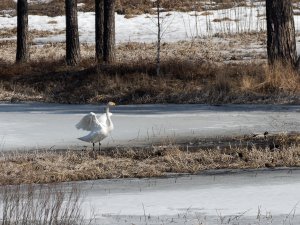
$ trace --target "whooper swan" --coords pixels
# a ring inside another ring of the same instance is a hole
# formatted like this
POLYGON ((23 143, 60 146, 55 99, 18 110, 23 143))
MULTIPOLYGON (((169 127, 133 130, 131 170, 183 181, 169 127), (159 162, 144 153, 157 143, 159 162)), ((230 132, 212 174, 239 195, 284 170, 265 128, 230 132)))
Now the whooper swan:
POLYGON ((82 129, 91 132, 87 135, 79 138, 77 139, 87 142, 93 143, 93 151, 94 149, 95 143, 99 142, 99 151, 101 147, 101 141, 107 137, 114 128, 114 126, 111 119, 112 113, 109 112, 110 107, 116 106, 114 102, 109 102, 106 107, 105 113, 103 114, 98 118, 97 117, 95 113, 91 112, 82 118, 79 123, 75 124, 77 129, 82 129))

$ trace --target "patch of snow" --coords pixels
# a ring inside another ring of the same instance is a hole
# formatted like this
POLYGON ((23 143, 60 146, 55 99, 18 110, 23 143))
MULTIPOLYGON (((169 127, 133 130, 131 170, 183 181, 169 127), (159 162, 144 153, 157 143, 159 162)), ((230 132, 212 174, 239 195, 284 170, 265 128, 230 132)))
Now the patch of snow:
POLYGON ((11 9, 7 10, 4 10, 0 11, 1 15, 0 13, 0 17, 11 17, 11 15, 10 14, 15 12, 17 10, 11 9))
MULTIPOLYGON (((190 40, 203 37, 209 37, 220 34, 228 34, 248 32, 256 32, 266 30, 265 11, 265 6, 257 6, 255 7, 235 7, 230 9, 214 10, 209 10, 201 14, 197 12, 178 12, 174 11, 161 13, 162 27, 162 41, 167 42, 174 42, 184 40, 190 40)), ((116 14, 116 43, 133 42, 155 42, 157 39, 157 16, 148 14, 138 15, 132 18, 126 18, 122 15, 116 14)), ((35 15, 29 15, 29 30, 52 31, 65 31, 65 16, 52 17, 35 15)), ((95 12, 79 12, 78 16, 80 39, 81 42, 94 42, 95 34, 95 12)), ((0 26, 2 29, 7 28, 12 28, 16 27, 17 21, 17 17, 0 17, 0 26)), ((40 38, 33 40, 37 42, 63 41, 63 35, 51 36, 41 39, 40 38)), ((296 31, 300 31, 300 16, 295 14, 295 23, 296 31)))

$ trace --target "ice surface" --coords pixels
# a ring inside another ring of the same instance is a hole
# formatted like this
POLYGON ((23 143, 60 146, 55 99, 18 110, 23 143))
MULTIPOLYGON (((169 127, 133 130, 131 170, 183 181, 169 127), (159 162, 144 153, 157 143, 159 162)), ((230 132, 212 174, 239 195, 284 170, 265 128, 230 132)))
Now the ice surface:
MULTIPOLYGON (((192 105, 166 105, 138 105, 118 106, 112 110, 113 114, 112 118, 115 128, 111 136, 103 141, 103 146, 116 146, 121 145, 132 146, 148 144, 160 142, 161 143, 177 142, 183 139, 187 140, 202 137, 207 137, 239 135, 268 131, 273 132, 300 131, 300 119, 300 106, 228 105, 224 106, 192 105)), ((82 136, 87 132, 76 130, 75 125, 85 114, 92 111, 98 114, 103 112, 104 106, 78 105, 36 104, 0 104, 0 150, 27 150, 39 148, 81 148, 90 144, 82 142, 76 139, 82 136)))
MULTIPOLYGON (((294 171, 290 170, 280 170, 276 171, 252 171, 230 174, 222 174, 195 176, 188 176, 165 179, 146 179, 94 181, 92 184, 92 189, 87 188, 91 183, 87 183, 83 185, 86 189, 87 193, 83 207, 86 214, 94 212, 98 221, 102 222, 107 220, 114 223, 122 218, 128 219, 141 216, 144 221, 144 216, 152 218, 178 218, 178 215, 186 214, 186 216, 192 218, 198 215, 217 219, 221 216, 226 217, 233 217, 237 215, 242 215, 249 218, 253 221, 257 220, 258 215, 262 217, 268 215, 274 217, 273 221, 280 216, 281 223, 290 216, 295 218, 299 215, 298 206, 300 199, 300 192, 299 194, 300 183, 299 179, 300 174, 299 170, 294 171)), ((144 224, 141 221, 137 224, 144 224)), ((275 222, 271 224, 279 224, 275 222)), ((262 224, 267 224, 262 221, 262 224)))

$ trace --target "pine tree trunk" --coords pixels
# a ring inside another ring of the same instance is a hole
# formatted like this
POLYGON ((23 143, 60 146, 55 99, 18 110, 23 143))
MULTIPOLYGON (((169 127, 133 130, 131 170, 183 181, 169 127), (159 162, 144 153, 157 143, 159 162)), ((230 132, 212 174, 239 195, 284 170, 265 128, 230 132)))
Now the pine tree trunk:
POLYGON ((104 62, 103 61, 103 43, 104 25, 104 0, 95 0, 95 34, 96 52, 96 59, 98 63, 104 62))
POLYGON ((293 13, 293 8, 291 0, 266 0, 266 5, 267 27, 267 44, 268 60, 270 65, 272 65, 278 61, 285 64, 291 64, 293 67, 296 63, 297 59, 295 32, 293 13))
POLYGON ((104 0, 104 24, 103 45, 103 61, 107 63, 113 63, 115 60, 115 0, 104 0))
POLYGON ((80 49, 79 36, 78 29, 77 8, 77 0, 65 0, 66 20, 66 63, 71 66, 73 66, 79 63, 80 59, 80 49))
POLYGON ((18 0, 17 3, 17 45, 16 62, 18 63, 22 63, 27 62, 29 58, 28 45, 28 5, 27 0, 18 0))

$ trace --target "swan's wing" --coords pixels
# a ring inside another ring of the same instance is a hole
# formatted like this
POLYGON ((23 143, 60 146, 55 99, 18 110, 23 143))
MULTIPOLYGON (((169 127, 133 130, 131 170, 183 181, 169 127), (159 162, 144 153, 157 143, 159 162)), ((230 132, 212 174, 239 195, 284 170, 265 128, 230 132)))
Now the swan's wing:
POLYGON ((80 122, 75 125, 77 129, 81 129, 85 130, 90 131, 94 128, 98 126, 99 126, 99 122, 96 116, 96 114, 91 112, 91 113, 88 114, 81 119, 80 122))
MULTIPOLYGON (((107 122, 106 124, 107 118, 106 113, 103 113, 98 119, 99 123, 105 126, 106 126, 107 122)), ((112 116, 112 113, 109 112, 109 117, 112 116)))
POLYGON ((94 143, 102 141, 102 140, 108 136, 106 132, 102 129, 98 129, 100 130, 91 131, 88 135, 78 138, 78 139, 82 141, 94 143))

